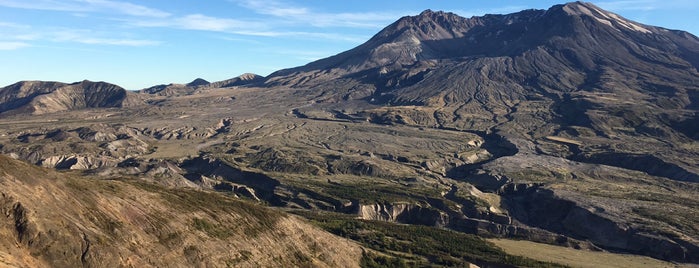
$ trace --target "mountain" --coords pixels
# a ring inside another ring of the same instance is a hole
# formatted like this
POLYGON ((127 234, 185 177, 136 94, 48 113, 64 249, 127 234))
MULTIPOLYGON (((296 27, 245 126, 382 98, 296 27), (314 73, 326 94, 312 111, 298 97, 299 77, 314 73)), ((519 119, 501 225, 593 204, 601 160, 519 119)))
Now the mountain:
POLYGON ((8 112, 12 110, 16 113, 23 113, 40 114, 88 108, 99 108, 122 107, 127 99, 127 93, 125 89, 115 85, 103 82, 93 82, 85 80, 85 81, 68 84, 56 82, 28 81, 19 82, 9 86, 0 89, 0 113, 8 112))
POLYGON ((509 102, 531 98, 537 94, 553 94, 586 90, 609 91, 613 86, 607 82, 609 78, 623 78, 628 81, 625 89, 636 90, 636 84, 646 91, 659 92, 668 87, 680 88, 679 97, 666 104, 672 107, 696 106, 696 70, 699 65, 699 39, 686 32, 669 30, 633 22, 588 3, 575 2, 570 4, 554 6, 548 10, 528 10, 511 14, 464 18, 452 13, 425 11, 418 16, 402 18, 381 31, 365 43, 346 52, 299 67, 276 72, 267 77, 267 85, 283 85, 299 87, 338 88, 331 91, 332 99, 371 99, 383 103, 406 104, 423 104, 439 102, 456 103, 472 100, 475 92, 499 102, 509 102), (663 84, 666 79, 680 84, 670 86, 663 84), (645 79, 647 75, 658 79, 645 79))
POLYGON ((324 232, 294 217, 253 204, 216 194, 187 190, 174 190, 137 181, 102 181, 40 168, 0 155, 0 210, 4 214, 0 221, 0 267, 116 267, 120 266, 159 267, 188 267, 203 265, 212 267, 239 266, 357 266, 362 252, 359 247, 343 239, 324 232))

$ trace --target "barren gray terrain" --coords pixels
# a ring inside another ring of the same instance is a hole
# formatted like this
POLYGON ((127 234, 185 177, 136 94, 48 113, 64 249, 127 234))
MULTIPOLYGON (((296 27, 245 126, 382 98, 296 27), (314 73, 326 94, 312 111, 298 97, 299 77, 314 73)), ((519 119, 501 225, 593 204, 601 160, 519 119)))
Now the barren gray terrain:
MULTIPOLYGON (((173 189, 193 189, 210 191, 299 214, 331 232, 367 244, 366 236, 329 224, 335 217, 372 225, 368 230, 384 230, 379 221, 424 226, 480 236, 520 239, 575 248, 636 254, 679 263, 699 263, 699 39, 689 33, 640 24, 586 3, 575 2, 545 10, 528 10, 512 14, 466 18, 450 13, 428 11, 398 20, 358 47, 338 55, 262 77, 249 74, 212 84, 200 78, 186 85, 162 85, 132 93, 105 82, 64 83, 25 81, 0 89, 0 153, 33 164, 95 179, 148 181, 173 189)), ((363 245, 386 256, 418 264, 457 265, 421 253, 388 247, 379 248, 363 245)), ((450 255, 454 258, 482 264, 497 261, 450 255)))

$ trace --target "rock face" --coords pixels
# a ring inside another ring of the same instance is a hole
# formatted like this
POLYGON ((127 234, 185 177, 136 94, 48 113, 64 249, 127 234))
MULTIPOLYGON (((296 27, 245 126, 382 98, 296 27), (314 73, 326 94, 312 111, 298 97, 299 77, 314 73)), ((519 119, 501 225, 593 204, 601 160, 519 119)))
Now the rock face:
POLYGON ((359 217, 366 220, 374 220, 394 222, 409 224, 414 224, 443 227, 448 224, 448 216, 444 213, 436 209, 421 206, 413 204, 402 203, 382 204, 378 204, 364 205, 360 205, 358 211, 359 217))
POLYGON ((39 82, 35 81, 21 82, 0 89, 0 112, 6 112, 12 110, 19 113, 43 114, 82 109, 89 108, 98 108, 121 107, 127 96, 126 90, 118 86, 103 82, 92 82, 88 80, 71 84, 66 84, 55 82, 39 82))

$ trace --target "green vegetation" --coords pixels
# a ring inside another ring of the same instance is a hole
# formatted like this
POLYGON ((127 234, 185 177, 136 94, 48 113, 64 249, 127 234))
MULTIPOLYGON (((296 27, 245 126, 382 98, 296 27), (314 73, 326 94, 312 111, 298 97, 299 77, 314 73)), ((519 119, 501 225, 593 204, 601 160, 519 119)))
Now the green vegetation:
POLYGON ((361 267, 373 268, 388 267, 393 267, 397 268, 404 267, 410 267, 407 262, 403 259, 394 257, 390 257, 385 255, 381 255, 369 252, 363 252, 361 261, 360 263, 361 267))
POLYGON ((600 251, 596 251, 582 250, 527 241, 521 240, 497 239, 489 239, 489 241, 495 244, 510 254, 517 255, 524 255, 542 261, 554 261, 574 267, 592 268, 603 267, 678 267, 681 266, 643 256, 611 253, 600 251))
MULTIPOLYGON (((678 208, 667 207, 663 208, 656 208, 638 207, 631 210, 639 216, 657 221, 662 225, 668 225, 676 228, 682 230, 690 231, 695 233, 699 233, 699 228, 695 225, 699 220, 695 213, 682 211, 678 208)), ((672 236, 676 236, 670 232, 668 233, 672 236)))
POLYGON ((221 239, 225 239, 233 235, 233 231, 219 224, 213 224, 207 220, 195 217, 192 221, 192 226, 197 230, 205 232, 208 236, 221 239))
POLYGON ((169 204, 183 211, 190 212, 205 212, 214 222, 200 218, 194 218, 192 226, 197 229, 205 232, 211 236, 223 239, 231 235, 235 232, 239 232, 244 233, 253 237, 263 231, 269 230, 273 230, 276 223, 284 216, 281 212, 266 208, 260 206, 246 201, 237 200, 232 197, 220 193, 185 189, 168 189, 146 182, 135 180, 126 180, 131 184, 137 187, 153 193, 159 193, 163 199, 167 200, 169 204), (246 224, 241 225, 225 222, 218 222, 218 217, 217 213, 228 213, 240 216, 246 221, 246 224))
POLYGON ((322 195, 347 200, 357 200, 363 203, 388 203, 413 200, 425 200, 428 198, 438 198, 441 196, 438 189, 423 187, 409 187, 403 186, 391 181, 370 177, 348 176, 340 176, 333 179, 333 183, 328 183, 325 181, 306 181, 302 183, 295 183, 294 187, 306 188, 322 195))
POLYGON ((297 211, 293 212, 308 218, 317 225, 334 234, 354 240, 371 249, 384 254, 365 253, 362 260, 363 267, 405 267, 430 265, 451 266, 464 266, 470 263, 485 263, 532 267, 565 267, 558 264, 533 260, 523 257, 510 255, 483 239, 473 235, 425 226, 395 224, 386 222, 368 221, 355 219, 348 215, 324 213, 317 213, 305 211, 297 211))

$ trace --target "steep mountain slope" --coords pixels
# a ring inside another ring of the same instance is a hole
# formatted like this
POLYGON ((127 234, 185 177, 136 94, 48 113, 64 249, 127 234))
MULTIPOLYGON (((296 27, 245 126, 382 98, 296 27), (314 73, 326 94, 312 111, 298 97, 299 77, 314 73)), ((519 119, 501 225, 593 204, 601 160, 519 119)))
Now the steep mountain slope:
POLYGON ((122 107, 127 98, 127 93, 125 89, 115 85, 103 82, 92 82, 88 80, 71 84, 66 84, 57 82, 23 81, 0 89, 0 113, 15 110, 13 113, 22 113, 41 114, 89 108, 97 108, 122 107))
POLYGON ((0 210, 3 216, 0 220, 0 267, 113 267, 126 266, 149 267, 189 267, 201 265, 209 267, 252 266, 316 266, 321 267, 358 266, 361 250, 355 245, 311 226, 294 217, 222 195, 188 190, 172 190, 136 181, 103 181, 80 177, 74 174, 59 173, 36 167, 0 155, 0 210))

